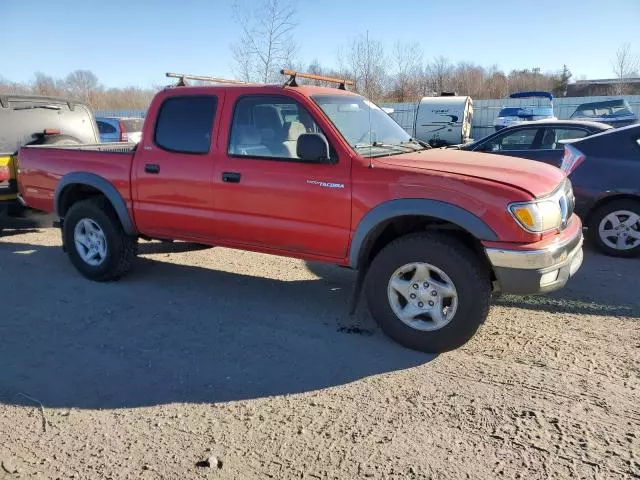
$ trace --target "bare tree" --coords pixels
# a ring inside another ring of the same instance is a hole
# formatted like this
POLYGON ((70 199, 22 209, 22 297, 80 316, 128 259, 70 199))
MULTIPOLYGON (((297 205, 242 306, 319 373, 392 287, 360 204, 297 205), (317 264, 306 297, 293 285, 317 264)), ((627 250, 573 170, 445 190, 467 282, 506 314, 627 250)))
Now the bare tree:
POLYGON ((619 48, 616 53, 615 59, 611 61, 612 68, 616 78, 618 81, 616 85, 616 94, 621 95, 627 92, 629 85, 625 80, 638 74, 638 70, 640 67, 640 61, 638 57, 632 54, 630 43, 624 43, 619 48))
POLYGON ((231 47, 235 63, 234 68, 237 76, 244 81, 265 83, 277 79, 280 69, 291 66, 298 47, 293 35, 293 31, 297 25, 296 18, 296 5, 295 0, 262 0, 257 8, 251 3, 236 1, 233 5, 233 19, 240 27, 242 31, 241 38, 231 47))
POLYGON ((89 70, 76 70, 68 74, 64 82, 67 89, 71 95, 91 104, 91 95, 99 89, 99 83, 95 74, 89 70))
POLYGON ((415 97, 420 96, 420 79, 422 75, 421 68, 423 55, 420 47, 418 43, 408 43, 396 42, 394 46, 393 55, 396 71, 394 82, 394 91, 392 94, 398 102, 404 102, 415 97))
POLYGON ((430 80, 432 90, 433 90, 439 93, 445 91, 450 88, 451 78, 453 67, 449 60, 443 56, 437 56, 426 68, 426 73, 430 80))
POLYGON ((504 73, 495 65, 490 67, 486 73, 487 75, 485 82, 485 87, 483 91, 483 96, 480 98, 498 99, 507 96, 508 92, 508 80, 504 73))
POLYGON ((55 80, 50 76, 46 75, 41 72, 35 72, 35 79, 32 85, 33 93, 40 95, 49 96, 59 95, 62 89, 58 87, 55 80))
POLYGON ((481 98, 484 92, 486 72, 484 68, 470 63, 460 62, 452 72, 450 83, 453 88, 453 90, 462 95, 468 95, 474 98, 481 98))
POLYGON ((339 54, 339 60, 342 69, 355 83, 354 87, 356 91, 373 100, 380 99, 384 93, 385 81, 386 59, 383 46, 381 42, 370 39, 368 33, 365 35, 361 35, 353 39, 350 43, 346 51, 339 54))

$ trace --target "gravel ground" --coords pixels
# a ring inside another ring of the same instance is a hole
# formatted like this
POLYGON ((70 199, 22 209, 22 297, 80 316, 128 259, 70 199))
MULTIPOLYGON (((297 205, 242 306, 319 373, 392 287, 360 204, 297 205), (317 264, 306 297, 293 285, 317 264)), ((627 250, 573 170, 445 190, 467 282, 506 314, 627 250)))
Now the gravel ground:
POLYGON ((346 315, 354 274, 348 270, 290 259, 218 248, 196 250, 185 244, 142 243, 142 255, 132 275, 114 284, 96 284, 79 277, 60 249, 58 231, 21 220, 0 237, 0 478, 152 479, 353 478, 403 479, 526 478, 640 478, 640 298, 638 286, 639 260, 610 259, 588 250, 583 268, 564 291, 545 297, 497 299, 487 322, 470 343, 458 350, 435 358, 401 348, 384 337, 361 305, 355 318, 346 315))

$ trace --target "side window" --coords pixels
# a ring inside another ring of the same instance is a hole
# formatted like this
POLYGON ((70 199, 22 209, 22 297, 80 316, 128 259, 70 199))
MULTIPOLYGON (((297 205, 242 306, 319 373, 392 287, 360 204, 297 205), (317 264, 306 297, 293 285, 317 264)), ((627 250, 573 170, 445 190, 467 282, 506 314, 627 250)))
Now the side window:
POLYGON ((532 147, 538 132, 538 128, 529 128, 527 129, 520 129, 510 132, 506 132, 491 139, 484 143, 479 149, 483 151, 516 150, 528 150, 532 147))
POLYGON ((588 132, 582 129, 568 128, 547 128, 543 137, 541 149, 560 149, 564 146, 559 142, 562 140, 566 140, 582 138, 587 136, 588 132))
POLYGON ((280 159, 301 161, 297 155, 297 144, 299 136, 306 133, 322 133, 319 127, 305 108, 293 100, 282 96, 273 96, 256 95, 241 97, 235 104, 228 149, 228 153, 235 156, 244 157, 280 159))
POLYGON ((98 128, 100 133, 103 134, 109 134, 116 133, 116 129, 111 125, 105 122, 99 121, 97 121, 98 128))
POLYGON ((155 128, 155 143, 162 149, 174 152, 197 154, 205 154, 209 152, 211 142, 213 125, 218 99, 214 96, 180 96, 166 99, 160 107, 155 128))

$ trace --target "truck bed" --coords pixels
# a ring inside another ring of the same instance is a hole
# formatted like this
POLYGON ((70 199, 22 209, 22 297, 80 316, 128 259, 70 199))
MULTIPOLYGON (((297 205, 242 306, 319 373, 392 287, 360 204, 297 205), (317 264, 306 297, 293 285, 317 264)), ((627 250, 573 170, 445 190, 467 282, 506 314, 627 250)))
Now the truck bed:
POLYGON ((19 168, 18 183, 19 190, 23 199, 30 208, 50 213, 55 211, 54 196, 57 184, 64 175, 71 172, 91 172, 87 175, 99 176, 109 181, 119 192, 127 204, 127 208, 131 208, 130 172, 136 145, 125 143, 106 144, 54 145, 25 146, 21 148, 18 154, 18 164, 19 168))

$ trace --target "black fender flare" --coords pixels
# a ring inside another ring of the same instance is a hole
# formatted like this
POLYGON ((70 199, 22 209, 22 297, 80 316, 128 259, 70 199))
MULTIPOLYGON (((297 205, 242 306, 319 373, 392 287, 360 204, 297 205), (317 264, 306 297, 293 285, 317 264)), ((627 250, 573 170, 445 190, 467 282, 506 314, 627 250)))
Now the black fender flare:
POLYGON ((355 269, 359 268, 360 257, 363 249, 368 249, 377 235, 388 222, 394 218, 405 216, 424 216, 446 221, 456 225, 469 233, 479 240, 497 241, 499 236, 482 220, 472 213, 458 206, 442 201, 426 199, 395 199, 379 204, 367 213, 359 222, 351 241, 349 257, 349 266, 355 269))
POLYGON ((64 193, 67 188, 73 185, 84 185, 93 187, 102 193, 111 203, 122 225, 125 232, 129 235, 133 235, 137 232, 130 216, 124 200, 115 187, 106 179, 95 174, 87 172, 73 172, 63 176, 56 187, 54 195, 54 204, 57 217, 63 218, 62 211, 62 202, 64 198, 64 193))

